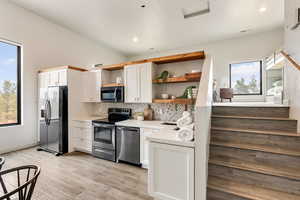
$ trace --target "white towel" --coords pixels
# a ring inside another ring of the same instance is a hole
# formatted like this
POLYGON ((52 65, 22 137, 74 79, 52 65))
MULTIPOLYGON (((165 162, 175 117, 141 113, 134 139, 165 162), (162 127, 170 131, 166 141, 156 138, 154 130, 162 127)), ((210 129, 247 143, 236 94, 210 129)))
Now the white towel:
POLYGON ((194 138, 194 130, 189 128, 181 128, 177 133, 177 138, 178 138, 183 141, 192 141, 194 138))
POLYGON ((191 113, 187 111, 184 111, 182 116, 185 117, 191 116, 191 113))
POLYGON ((191 116, 185 116, 177 120, 177 126, 180 128, 185 127, 189 125, 193 122, 193 120, 191 116))

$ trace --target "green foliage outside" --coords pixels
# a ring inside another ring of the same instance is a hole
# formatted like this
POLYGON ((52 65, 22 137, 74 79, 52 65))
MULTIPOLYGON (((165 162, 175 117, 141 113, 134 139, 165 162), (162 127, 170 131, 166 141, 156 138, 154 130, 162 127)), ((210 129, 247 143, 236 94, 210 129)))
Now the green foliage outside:
POLYGON ((240 78, 242 79, 236 81, 236 84, 235 84, 233 89, 235 94, 256 94, 260 93, 260 90, 256 78, 255 80, 255 76, 253 76, 248 84, 246 83, 244 78, 240 78))
POLYGON ((17 122, 17 91, 16 84, 10 81, 4 81, 2 85, 2 88, 0 88, 0 124, 4 124, 15 123, 17 122))

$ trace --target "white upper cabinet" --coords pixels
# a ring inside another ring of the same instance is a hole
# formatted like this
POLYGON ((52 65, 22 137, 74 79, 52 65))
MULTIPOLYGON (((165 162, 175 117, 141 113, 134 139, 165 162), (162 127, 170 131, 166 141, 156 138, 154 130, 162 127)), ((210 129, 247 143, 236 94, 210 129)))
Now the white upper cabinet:
POLYGON ((67 86, 68 85, 67 80, 67 70, 60 70, 62 71, 58 71, 59 82, 59 86, 67 86))
POLYGON ((50 84, 50 76, 49 72, 43 72, 45 73, 41 73, 37 74, 39 75, 39 88, 47 88, 50 84))
POLYGON ((125 102, 128 103, 136 103, 138 102, 139 92, 139 70, 137 66, 135 65, 131 66, 126 66, 124 70, 124 74, 125 90, 125 102))
POLYGON ((140 93, 139 102, 142 103, 152 103, 152 97, 153 99, 152 90, 152 63, 145 63, 140 66, 140 72, 139 70, 140 76, 140 93))
POLYGON ((43 72, 39 74, 40 80, 40 88, 47 88, 49 86, 64 86, 68 85, 67 82, 67 70, 59 70, 57 71, 43 72))
POLYGON ((100 98, 101 80, 101 69, 100 71, 84 72, 82 74, 82 82, 81 80, 83 90, 81 100, 83 102, 100 102, 100 98))
POLYGON ((49 73, 49 86, 59 86, 59 71, 52 71, 50 72, 49 73))
POLYGON ((139 64, 127 66, 124 69, 125 91, 125 102, 128 103, 152 103, 152 63, 142 63, 144 64, 139 64))

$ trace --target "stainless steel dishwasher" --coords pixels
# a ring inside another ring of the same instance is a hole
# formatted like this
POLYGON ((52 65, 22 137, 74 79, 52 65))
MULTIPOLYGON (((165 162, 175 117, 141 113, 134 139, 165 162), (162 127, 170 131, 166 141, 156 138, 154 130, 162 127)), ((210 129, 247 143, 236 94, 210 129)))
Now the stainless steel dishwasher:
POLYGON ((117 162, 121 161, 137 165, 141 165, 140 160, 140 130, 139 128, 129 127, 117 127, 116 130, 116 147, 117 145, 116 152, 117 162))

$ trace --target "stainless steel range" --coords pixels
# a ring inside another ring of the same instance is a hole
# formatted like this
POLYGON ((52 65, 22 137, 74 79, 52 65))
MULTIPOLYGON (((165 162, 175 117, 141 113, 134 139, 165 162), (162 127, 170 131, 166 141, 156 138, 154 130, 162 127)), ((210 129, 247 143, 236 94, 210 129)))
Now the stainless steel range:
POLYGON ((93 142, 92 152, 95 157, 97 157, 108 160, 115 161, 116 161, 116 128, 115 123, 121 121, 125 120, 130 119, 131 115, 131 109, 123 108, 109 108, 108 111, 108 117, 107 119, 95 120, 91 121, 93 122, 94 129, 93 142))

